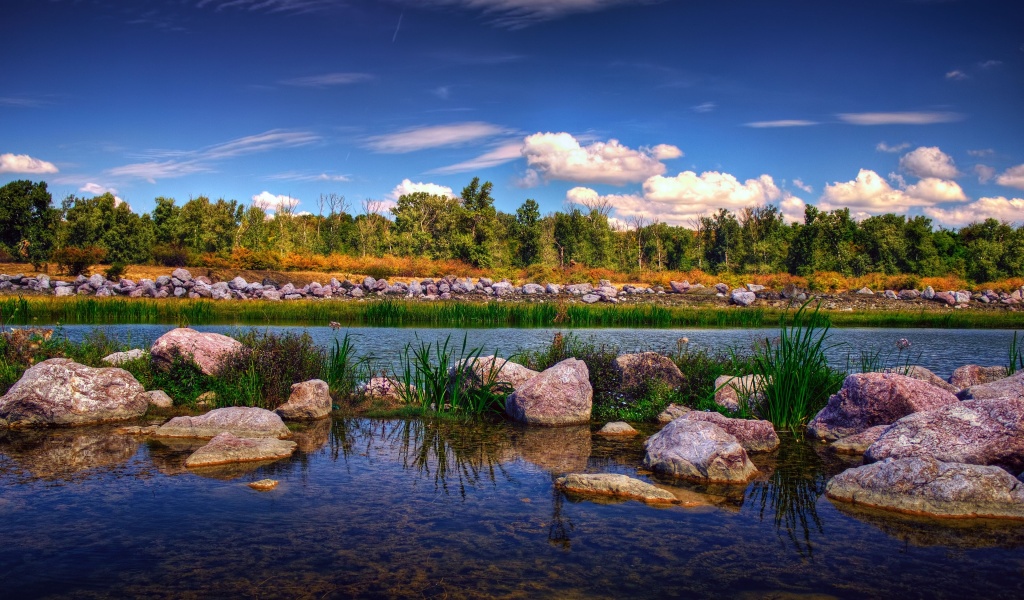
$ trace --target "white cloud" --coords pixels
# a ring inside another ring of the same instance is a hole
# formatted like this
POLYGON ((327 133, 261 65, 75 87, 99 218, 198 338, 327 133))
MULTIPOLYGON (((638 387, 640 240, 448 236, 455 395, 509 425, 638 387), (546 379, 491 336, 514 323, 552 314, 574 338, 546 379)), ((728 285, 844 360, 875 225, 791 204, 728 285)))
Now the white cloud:
POLYGON ((966 73, 960 70, 953 70, 945 74, 945 79, 957 81, 968 79, 969 77, 966 73))
POLYGON ((806 120, 791 119, 788 120, 761 121, 746 123, 746 127, 759 128, 774 128, 795 127, 812 126, 820 124, 814 121, 806 120))
POLYGON ((156 180, 181 177, 196 173, 210 171, 211 168, 193 161, 150 161, 152 162, 136 163, 117 167, 107 170, 107 174, 117 177, 135 177, 146 180, 150 183, 156 183, 156 180))
POLYGON ((796 222, 804 222, 806 204, 803 200, 795 196, 787 195, 784 199, 780 201, 779 206, 782 214, 786 221, 791 223, 796 222))
POLYGON ((995 177, 996 171, 993 167, 982 164, 978 164, 974 166, 974 171, 978 178, 979 183, 985 184, 992 180, 995 177))
POLYGON ((871 112, 867 113, 843 113, 836 116, 845 123, 856 125, 920 125, 953 122, 963 119, 962 115, 950 112, 871 112))
MULTIPOLYGON (((92 182, 87 182, 79 188, 79 192, 88 193, 97 196, 109 193, 114 197, 114 207, 118 206, 125 202, 122 198, 118 196, 118 190, 112 187, 108 187, 92 182)), ((129 205, 129 210, 132 210, 129 205)))
POLYGON ((484 169, 503 164, 522 157, 523 141, 509 142, 475 158, 455 164, 431 170, 427 173, 445 174, 466 172, 484 169))
POLYGON ((270 130, 259 134, 235 139, 225 143, 204 148, 196 153, 199 157, 206 159, 223 159, 280 149, 304 146, 319 142, 321 137, 311 132, 303 131, 270 130))
POLYGON ((395 133, 369 137, 365 141, 368 148, 381 153, 406 153, 425 149, 459 145, 509 133, 506 129, 493 124, 482 122, 465 122, 446 125, 430 126, 411 128, 395 133))
POLYGON ((805 183, 799 178, 792 180, 793 185, 799 189, 807 193, 813 193, 813 187, 805 183))
POLYGON ((1002 65, 1004 62, 997 60, 986 60, 988 61, 980 62, 978 66, 984 69, 991 69, 1002 65))
POLYGON ((1002 197, 983 197, 976 201, 953 209, 931 208, 925 208, 924 213, 942 225, 953 227, 960 227, 990 218, 1013 223, 1024 223, 1024 199, 1019 198, 1009 199, 1002 197))
POLYGON ((682 151, 673 145, 661 144, 650 148, 630 149, 612 138, 606 142, 596 141, 583 147, 577 138, 568 133, 536 133, 525 138, 522 153, 527 158, 527 163, 534 175, 527 173, 528 177, 580 182, 603 183, 617 185, 642 181, 649 177, 662 174, 667 169, 661 160, 682 156, 682 151))
POLYGON ((937 147, 920 147, 900 158, 900 167, 909 174, 922 178, 932 177, 950 179, 957 177, 959 173, 952 158, 937 147))
POLYGON ((388 198, 395 202, 400 196, 420 192, 425 192, 429 194, 442 196, 455 197, 452 188, 432 183, 413 183, 410 179, 406 178, 391 191, 388 198))
POLYGON ((299 200, 290 196, 282 195, 275 195, 263 190, 260 194, 252 196, 252 206, 263 209, 265 211, 269 211, 277 212, 283 210, 292 209, 299 204, 299 200))
POLYGON ((491 24, 512 29, 519 29, 535 23, 558 18, 575 13, 595 12, 620 5, 638 3, 644 0, 414 0, 404 0, 416 6, 435 6, 440 8, 455 6, 479 11, 489 16, 491 24))
POLYGON ((996 182, 1000 185, 1022 189, 1024 189, 1024 164, 1021 164, 1008 169, 997 177, 996 182))
POLYGON ((891 153, 895 153, 900 152, 910 147, 910 144, 905 142, 889 146, 890 145, 883 141, 876 145, 876 151, 883 152, 891 153))
POLYGON ((926 178, 913 185, 901 189, 893 188, 887 181, 872 170, 861 169, 856 179, 848 182, 837 182, 826 186, 818 206, 824 210, 847 208, 859 216, 888 213, 905 214, 907 207, 931 207, 941 202, 963 201, 967 199, 959 185, 955 182, 932 178, 926 178))
POLYGON ((372 79, 373 76, 365 73, 349 72, 336 72, 324 74, 296 78, 280 81, 281 84, 302 87, 314 87, 319 88, 332 86, 352 84, 372 79))
POLYGON ((11 153, 0 154, 0 173, 18 173, 37 174, 58 173, 57 167, 52 163, 26 155, 18 155, 11 153))
POLYGON ((966 152, 970 156, 979 158, 991 156, 995 153, 993 149, 971 149, 966 152))
POLYGON ((304 173, 292 171, 265 176, 263 179, 268 180, 298 181, 305 182, 348 182, 352 181, 351 177, 347 175, 341 175, 322 173, 304 173))
POLYGON ((700 113, 706 113, 714 111, 718 106, 713 102, 706 102, 692 107, 692 111, 700 113))

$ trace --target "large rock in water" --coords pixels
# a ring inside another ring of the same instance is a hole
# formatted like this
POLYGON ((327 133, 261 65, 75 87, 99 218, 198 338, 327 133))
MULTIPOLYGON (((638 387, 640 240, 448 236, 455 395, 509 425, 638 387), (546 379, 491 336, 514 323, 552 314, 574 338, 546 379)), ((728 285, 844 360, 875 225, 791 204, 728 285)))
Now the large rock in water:
POLYGON ((629 499, 634 499, 653 504, 674 504, 678 502, 677 498, 671 493, 646 482, 620 474, 609 474, 569 474, 556 479, 555 485, 563 491, 574 494, 590 496, 602 496, 629 499))
POLYGON ((297 445, 295 442, 270 438, 240 438, 228 432, 223 432, 212 438, 210 442, 198 449, 186 459, 185 466, 190 468, 207 467, 242 462, 246 462, 276 460, 290 456, 295 450, 297 445))
POLYGON ((1024 469, 1024 400, 980 400, 966 401, 932 410, 916 413, 900 419, 886 430, 865 452, 865 461, 872 462, 892 458, 927 456, 941 461, 999 466, 1016 475, 1024 469))
POLYGON ((948 382, 959 391, 976 385, 992 383, 1004 378, 1008 377, 1006 368, 1001 366, 981 366, 980 365, 964 365, 954 370, 948 382))
POLYGON ((890 424, 911 413, 957 403, 957 397, 951 393, 919 380, 893 373, 860 373, 848 376, 839 392, 830 397, 827 404, 807 426, 807 432, 814 437, 831 441, 857 433, 877 425, 890 424))
POLYGON ((908 366, 904 373, 900 369, 887 371, 902 374, 915 379, 927 382, 951 393, 956 394, 962 386, 955 386, 944 380, 927 368, 918 365, 908 366))
POLYGON ((467 366, 463 373, 470 384, 481 385, 487 382, 489 378, 493 377, 495 382, 504 382, 509 384, 514 390, 530 379, 539 374, 538 372, 516 363, 493 355, 476 357, 476 359, 464 359, 450 369, 449 376, 454 376, 457 368, 465 365, 472 360, 472 364, 467 366))
POLYGON ((318 379, 292 384, 288 401, 284 404, 278 407, 275 411, 282 419, 296 421, 305 421, 321 419, 329 416, 332 409, 332 401, 328 384, 325 381, 318 379))
POLYGON ((971 386, 960 392, 959 397, 964 400, 985 400, 1008 399, 1024 399, 1024 369, 1011 376, 988 383, 971 386))
POLYGON ((964 517, 1024 518, 1024 484, 1000 468, 960 463, 945 463, 929 457, 897 458, 847 470, 831 479, 826 488, 826 495, 834 500, 901 512, 939 517, 964 517))
POLYGON ((573 358, 569 358, 549 368, 524 383, 506 399, 506 413, 515 420, 530 424, 553 426, 580 424, 589 423, 592 407, 593 390, 589 380, 589 373, 585 363, 573 358))
POLYGON ((148 401, 143 386, 127 371, 117 368, 92 368, 64 358, 53 358, 31 366, 0 400, 0 423, 6 421, 10 427, 72 426, 124 420, 140 417, 147 411, 148 401))
POLYGON ((685 380, 679 368, 670 358, 656 352, 642 352, 640 353, 619 355, 614 361, 612 367, 620 382, 620 389, 627 391, 638 388, 653 381, 657 381, 671 389, 676 389, 683 385, 685 380))
POLYGON ((171 366, 175 353, 192 360, 204 374, 212 375, 217 372, 225 358, 243 348, 241 343, 227 336, 214 333, 202 333, 189 328, 178 328, 168 332, 155 341, 150 352, 153 363, 158 368, 167 369, 171 366))
POLYGON ((757 469, 750 461, 745 450, 735 437, 716 425, 709 422, 680 418, 671 422, 660 431, 649 438, 645 444, 646 454, 644 461, 645 466, 660 474, 708 483, 745 483, 757 474, 757 469))
POLYGON ((728 433, 734 436, 747 452, 769 452, 777 448, 780 444, 779 438, 771 422, 765 420, 737 419, 727 417, 717 412, 691 411, 681 415, 680 419, 709 422, 718 426, 728 433))
POLYGON ((227 407, 213 410, 202 415, 175 417, 157 429, 153 436, 161 437, 210 439, 225 431, 238 437, 251 438, 281 438, 289 435, 289 431, 278 414, 264 409, 252 407, 227 407))

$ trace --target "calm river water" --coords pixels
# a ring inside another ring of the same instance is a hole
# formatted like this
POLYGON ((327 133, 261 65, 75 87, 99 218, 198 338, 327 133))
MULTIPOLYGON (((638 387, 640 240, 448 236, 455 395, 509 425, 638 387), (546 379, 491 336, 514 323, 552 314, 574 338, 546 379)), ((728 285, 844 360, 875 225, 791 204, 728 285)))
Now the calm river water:
POLYGON ((1024 525, 986 521, 933 521, 851 509, 821 496, 827 479, 851 464, 823 448, 789 439, 773 454, 752 456, 762 475, 748 485, 708 487, 657 481, 641 470, 642 438, 616 442, 591 435, 591 428, 530 429, 504 423, 470 425, 424 421, 350 419, 323 422, 299 434, 300 451, 284 461, 218 470, 186 471, 183 460, 199 444, 146 442, 101 428, 0 434, 0 512, 4 517, 0 562, 0 580, 5 598, 489 598, 976 598, 1024 598, 1024 525), (596 502, 565 496, 554 489, 553 478, 566 471, 617 472, 644 478, 672 491, 689 505, 657 509, 637 502, 596 502), (255 492, 245 484, 268 476, 281 482, 275 491, 255 492))
MULTIPOLYGON (((622 353, 647 350, 675 352, 679 338, 688 338, 691 351, 701 350, 749 352, 757 341, 778 336, 778 329, 535 329, 507 328, 449 329, 358 327, 333 330, 327 327, 258 327, 258 331, 308 333, 318 345, 329 346, 348 333, 359 355, 372 356, 384 365, 395 363, 406 344, 443 342, 450 336, 452 345, 459 349, 465 336, 467 348, 483 348, 483 355, 495 353, 507 357, 518 351, 539 349, 548 345, 556 332, 571 333, 585 341, 617 347, 622 353)), ((862 352, 878 352, 894 361, 897 357, 895 342, 905 337, 912 345, 902 356, 901 363, 909 356, 912 363, 926 367, 946 379, 955 368, 964 364, 1006 365, 1013 332, 1008 330, 886 329, 832 329, 827 343, 829 359, 835 366, 845 368, 849 360, 854 371, 862 352)), ((174 327, 166 325, 109 325, 100 327, 107 333, 138 347, 148 347, 157 337, 174 327)), ((62 330, 70 339, 77 340, 97 328, 93 326, 63 326, 62 330)), ((247 326, 195 326, 197 330, 230 334, 248 330, 247 326)))

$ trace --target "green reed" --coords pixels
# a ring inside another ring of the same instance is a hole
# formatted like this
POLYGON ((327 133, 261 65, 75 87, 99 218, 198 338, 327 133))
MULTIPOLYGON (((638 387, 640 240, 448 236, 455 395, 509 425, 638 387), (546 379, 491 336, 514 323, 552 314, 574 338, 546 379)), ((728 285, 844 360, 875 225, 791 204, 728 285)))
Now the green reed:
POLYGON ((493 361, 487 373, 481 378, 474 373, 475 363, 480 359, 482 348, 468 349, 465 335, 458 351, 451 343, 451 336, 447 336, 443 342, 427 343, 422 341, 417 345, 410 343, 405 346, 398 365, 399 392, 404 402, 421 406, 425 410, 440 413, 469 415, 503 411, 505 397, 513 390, 507 383, 498 381, 499 367, 495 368, 493 361))

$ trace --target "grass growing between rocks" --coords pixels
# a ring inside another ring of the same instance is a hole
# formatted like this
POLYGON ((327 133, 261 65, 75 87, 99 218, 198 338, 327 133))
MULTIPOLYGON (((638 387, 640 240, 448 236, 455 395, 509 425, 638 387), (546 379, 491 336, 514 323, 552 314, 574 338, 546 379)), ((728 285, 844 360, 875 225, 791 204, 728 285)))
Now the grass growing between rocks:
POLYGON ((449 335, 443 342, 412 344, 406 344, 398 366, 399 393, 406 404, 420 406, 424 411, 445 414, 474 415, 488 413, 500 413, 504 411, 505 399, 513 390, 509 384, 498 381, 500 367, 491 366, 482 377, 477 377, 471 367, 481 356, 482 348, 467 349, 465 336, 458 350, 452 344, 449 335))

